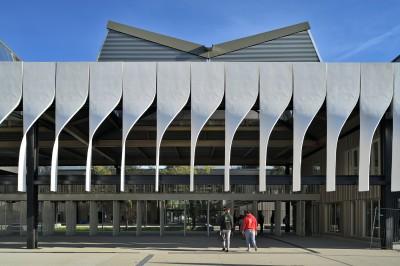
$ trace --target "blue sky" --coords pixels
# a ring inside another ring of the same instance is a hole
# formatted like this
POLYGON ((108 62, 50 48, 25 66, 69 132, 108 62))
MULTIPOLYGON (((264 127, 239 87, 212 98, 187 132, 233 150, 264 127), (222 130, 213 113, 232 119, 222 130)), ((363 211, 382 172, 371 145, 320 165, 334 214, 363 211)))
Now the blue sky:
POLYGON ((281 0, 277 1, 229 0, 200 1, 180 0, 147 0, 143 1, 125 0, 37 0, 33 1, 21 0, 0 2, 0 38, 22 58, 27 61, 95 61, 106 34, 106 22, 111 20, 207 45, 214 44, 306 21, 310 22, 313 36, 323 60, 328 62, 339 61, 355 62, 390 61, 400 53, 400 0, 281 0))

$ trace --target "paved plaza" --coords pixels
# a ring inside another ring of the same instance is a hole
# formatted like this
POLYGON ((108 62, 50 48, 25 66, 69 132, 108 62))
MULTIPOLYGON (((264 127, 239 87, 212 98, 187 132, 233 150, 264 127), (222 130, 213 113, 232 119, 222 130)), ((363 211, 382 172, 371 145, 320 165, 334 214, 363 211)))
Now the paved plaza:
POLYGON ((209 237, 198 235, 189 235, 185 237, 173 233, 162 237, 152 234, 138 237, 131 235, 123 235, 116 237, 108 235, 102 235, 91 237, 85 235, 40 237, 40 248, 36 250, 26 250, 24 238, 15 236, 0 236, 0 265, 142 265, 256 265, 382 265, 400 265, 400 252, 391 250, 383 250, 375 248, 369 249, 369 243, 332 237, 305 237, 285 236, 278 238, 271 236, 258 237, 258 251, 245 252, 244 242, 238 234, 234 235, 230 253, 220 252, 220 241, 215 233, 209 237))

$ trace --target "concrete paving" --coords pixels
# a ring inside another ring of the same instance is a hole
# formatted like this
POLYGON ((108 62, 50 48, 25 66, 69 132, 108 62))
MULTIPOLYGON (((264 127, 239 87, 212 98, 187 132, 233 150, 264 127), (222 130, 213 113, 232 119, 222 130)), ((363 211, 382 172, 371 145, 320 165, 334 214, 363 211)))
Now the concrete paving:
POLYGON ((215 232, 209 237, 197 235, 199 234, 183 236, 174 234, 168 234, 162 237, 151 234, 144 236, 123 235, 116 237, 105 235, 90 237, 86 235, 66 236, 54 236, 40 237, 39 249, 29 250, 25 248, 25 238, 15 236, 0 236, 0 265, 138 265, 230 265, 364 265, 400 265, 400 252, 391 250, 369 249, 369 243, 359 241, 329 237, 299 237, 287 235, 277 238, 269 235, 257 238, 259 248, 257 252, 253 250, 248 253, 245 248, 245 243, 239 234, 234 234, 230 253, 220 252, 220 242, 215 232))

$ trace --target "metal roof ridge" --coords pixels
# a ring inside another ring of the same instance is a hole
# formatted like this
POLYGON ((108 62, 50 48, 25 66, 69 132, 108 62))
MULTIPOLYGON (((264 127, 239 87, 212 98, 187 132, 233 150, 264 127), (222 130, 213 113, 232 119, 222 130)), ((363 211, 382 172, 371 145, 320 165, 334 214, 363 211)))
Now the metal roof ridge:
POLYGON ((112 21, 108 21, 107 26, 108 29, 120 32, 125 34, 169 47, 178 50, 199 56, 205 58, 211 58, 242 49, 279 38, 300 32, 310 30, 310 26, 308 22, 304 22, 289 26, 241 38, 214 45, 210 48, 203 45, 176 38, 161 34, 145 30, 119 23, 112 21))
POLYGON ((148 41, 166 46, 171 48, 203 57, 207 57, 201 54, 206 54, 207 48, 203 45, 176 38, 161 34, 130 26, 112 21, 108 21, 107 28, 116 31, 129 35, 143 39, 148 41))
POLYGON ((231 52, 239 50, 275 39, 284 37, 293 34, 304 31, 310 30, 310 26, 308 22, 303 22, 297 24, 265 32, 245 37, 214 45, 212 50, 210 54, 210 58, 222 55, 231 52))

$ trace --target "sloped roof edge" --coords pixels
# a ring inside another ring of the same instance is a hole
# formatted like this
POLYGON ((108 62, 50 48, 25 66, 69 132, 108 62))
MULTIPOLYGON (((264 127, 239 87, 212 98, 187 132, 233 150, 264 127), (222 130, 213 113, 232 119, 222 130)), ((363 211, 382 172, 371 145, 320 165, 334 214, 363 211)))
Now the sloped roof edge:
POLYGON ((218 56, 235 51, 259 44, 279 38, 300 32, 309 30, 310 26, 308 22, 303 22, 301 23, 282 28, 250 36, 230 41, 214 45, 212 50, 209 57, 214 57, 218 56))
POLYGON ((205 57, 201 55, 208 49, 205 46, 195 43, 179 39, 165 35, 141 29, 126 25, 111 21, 109 21, 107 25, 108 29, 116 31, 149 41, 155 43, 156 43, 178 50, 200 56, 205 57))
POLYGON ((203 45, 179 39, 165 35, 137 28, 111 21, 109 21, 107 25, 108 29, 123 33, 129 35, 172 48, 178 50, 192 54, 205 58, 211 58, 242 49, 279 38, 300 32, 309 30, 310 26, 308 22, 304 22, 286 27, 250 36, 222 43, 214 45, 210 48, 208 48, 203 45))

